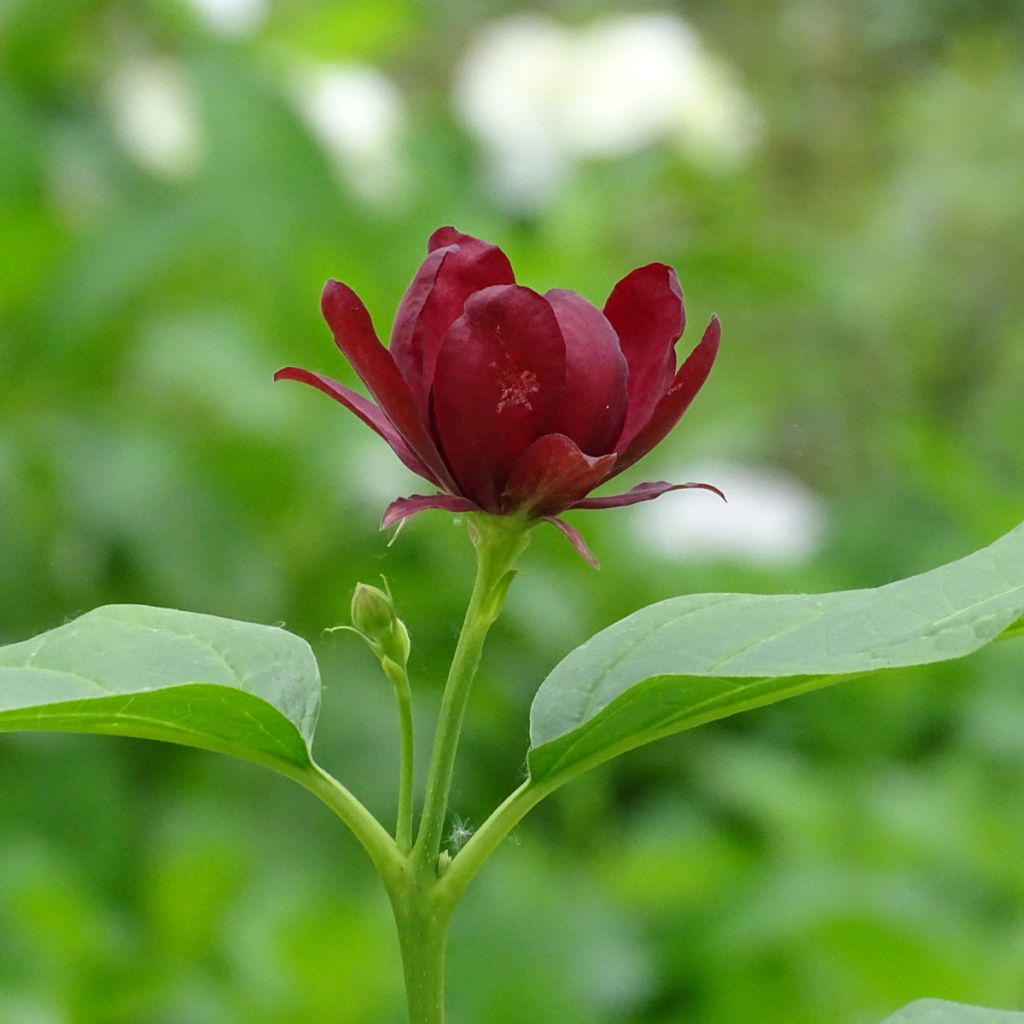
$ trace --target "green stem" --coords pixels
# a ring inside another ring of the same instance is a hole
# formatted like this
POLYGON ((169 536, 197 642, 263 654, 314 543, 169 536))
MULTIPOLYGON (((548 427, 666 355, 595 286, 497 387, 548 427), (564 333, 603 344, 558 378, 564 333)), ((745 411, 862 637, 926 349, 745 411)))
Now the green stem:
POLYGON ((310 768, 287 774, 327 805, 352 832, 370 857, 378 873, 386 883, 394 877, 401 864, 401 858, 395 842, 385 829, 362 803, 345 787, 332 776, 317 765, 311 764, 310 768))
POLYGON ((534 785, 528 780, 518 788, 498 807, 475 833, 454 859, 439 881, 437 887, 437 897, 446 904, 454 906, 486 860, 529 811, 566 780, 557 777, 539 785, 534 785))
POLYGON ((390 891, 399 940, 404 974, 410 1024, 444 1024, 444 969, 447 929, 451 908, 436 900, 436 883, 432 871, 425 872, 406 859, 402 879, 390 891))
POLYGON ((385 671, 393 683, 398 708, 401 743, 399 790, 396 830, 395 834, 398 847, 402 853, 408 853, 412 846, 414 785, 414 731, 411 701, 411 690, 407 669, 388 659, 384 664, 385 671))
POLYGON ((477 572, 473 590, 453 659, 441 704, 428 780, 423 814, 413 856, 420 865, 436 867, 447 809, 451 783, 464 713, 487 634, 501 610, 513 573, 511 567, 528 542, 528 523, 517 518, 480 515, 472 519, 470 527, 477 554, 477 572))

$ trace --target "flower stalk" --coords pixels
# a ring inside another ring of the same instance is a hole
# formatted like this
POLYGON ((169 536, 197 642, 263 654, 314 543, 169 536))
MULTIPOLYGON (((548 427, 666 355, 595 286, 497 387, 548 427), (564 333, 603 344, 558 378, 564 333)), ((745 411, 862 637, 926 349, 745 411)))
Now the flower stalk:
POLYGON ((495 517, 480 515, 471 520, 470 530, 477 553, 477 571, 473 590, 449 673, 440 709, 427 785, 424 809, 414 850, 414 859, 423 864, 436 866, 447 812, 449 795, 464 714, 487 634, 500 613, 514 574, 513 564, 528 544, 528 521, 515 517, 495 517))
POLYGON ((411 688, 406 667, 388 659, 381 663, 393 685, 398 709, 401 747, 398 804, 395 839, 401 853, 408 853, 412 846, 414 807, 414 727, 412 713, 411 688))

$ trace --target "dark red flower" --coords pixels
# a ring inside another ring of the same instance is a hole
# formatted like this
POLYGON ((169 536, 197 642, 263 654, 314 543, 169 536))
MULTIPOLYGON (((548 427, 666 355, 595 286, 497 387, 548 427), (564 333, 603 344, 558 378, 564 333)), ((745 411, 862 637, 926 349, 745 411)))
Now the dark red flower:
POLYGON ((656 262, 635 270, 616 285, 602 311, 572 291, 552 290, 543 295, 515 283, 512 267, 500 248, 445 226, 431 236, 426 257, 399 305, 388 350, 380 342, 364 305, 348 286, 332 280, 323 288, 322 309, 336 342, 378 404, 326 376, 294 367, 280 370, 274 378, 305 381, 342 403, 382 436, 406 465, 442 492, 398 499, 384 512, 382 529, 427 508, 544 518, 558 527, 587 559, 594 561, 577 531, 556 516, 570 508, 608 508, 652 499, 672 489, 701 487, 721 493, 707 484, 644 483, 621 495, 587 498, 592 489, 631 466, 665 437, 687 409, 711 370, 719 346, 720 322, 713 317, 697 346, 677 370, 675 347, 686 323, 683 298, 674 269, 656 262))

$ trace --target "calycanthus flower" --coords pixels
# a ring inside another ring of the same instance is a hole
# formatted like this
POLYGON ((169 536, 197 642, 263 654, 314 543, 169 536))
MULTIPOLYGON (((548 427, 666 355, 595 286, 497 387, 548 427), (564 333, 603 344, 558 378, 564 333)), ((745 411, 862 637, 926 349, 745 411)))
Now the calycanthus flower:
POLYGON ((685 326, 683 297, 674 269, 656 262, 632 271, 614 287, 602 311, 574 292, 554 289, 542 295, 516 283, 509 260, 498 247, 444 226, 429 238, 428 253, 399 305, 388 350, 378 338, 366 308, 351 288, 331 279, 324 288, 321 307, 334 338, 377 404, 329 377, 293 366, 280 370, 274 378, 304 381, 333 397, 377 432, 407 467, 438 488, 440 493, 399 498, 384 511, 382 529, 426 509, 511 515, 553 522, 588 561, 597 564, 577 530, 558 516, 564 510, 609 508, 650 500, 672 490, 698 487, 722 493, 706 483, 647 482, 615 496, 587 497, 593 489, 633 465, 667 435, 688 408, 711 370, 719 346, 720 322, 714 316, 694 349, 677 370, 675 346, 685 326))

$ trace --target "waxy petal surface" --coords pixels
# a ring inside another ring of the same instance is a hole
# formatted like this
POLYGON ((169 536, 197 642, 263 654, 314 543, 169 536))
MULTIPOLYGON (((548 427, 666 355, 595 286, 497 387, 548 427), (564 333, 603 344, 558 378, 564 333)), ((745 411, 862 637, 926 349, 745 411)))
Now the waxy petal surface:
POLYGON ((598 455, 610 452, 621 433, 626 414, 628 369, 616 333, 601 311, 577 294, 567 290, 552 290, 545 295, 555 313, 566 346, 566 384, 565 397, 557 422, 558 430, 572 438, 583 452, 598 455))
POLYGON ((431 509, 439 509, 454 513, 481 511, 478 506, 465 497, 443 494, 433 495, 413 495, 397 499, 388 506, 383 516, 380 529, 385 529, 423 511, 431 509))
POLYGON ((691 482, 680 484, 674 484, 663 481, 641 483, 622 494, 591 498, 585 498, 576 502, 572 507, 576 509, 602 509, 625 506, 656 499, 667 492, 684 489, 704 489, 712 492, 725 501, 725 495, 720 489, 707 483, 691 482))
POLYGON ((710 373, 719 349, 721 329, 717 316, 713 316, 700 341, 679 369, 671 386, 654 410, 648 422, 642 426, 622 452, 612 474, 618 474, 641 458, 661 441, 673 428, 688 408, 710 373))
POLYGON ((455 491, 454 483, 416 405, 411 392, 388 351, 378 339, 368 312, 356 294, 344 284, 331 280, 325 285, 321 302, 323 314, 332 331, 336 343, 396 429, 444 488, 455 491))
POLYGON ((417 272, 399 306, 391 336, 390 351, 395 362, 410 388, 424 419, 428 417, 428 401, 441 343, 452 323, 463 313, 466 301, 473 293, 492 285, 515 283, 514 273, 507 257, 499 247, 458 232, 453 228, 441 228, 432 235, 428 246, 430 253, 417 272))
POLYGON ((628 409, 623 428, 615 450, 621 452, 650 418, 656 406, 671 385, 676 369, 675 344, 685 327, 685 310, 682 293, 675 271, 664 264, 653 263, 633 271, 616 285, 604 306, 604 314, 616 332, 629 369, 628 394, 628 409))
POLYGON ((286 367, 275 373, 274 380, 295 380, 312 386, 331 397, 346 407, 380 435, 391 447, 406 466, 414 472, 437 486, 442 486, 432 473, 398 433, 381 409, 361 395, 328 376, 296 367, 286 367))
POLYGON ((549 432, 563 400, 565 373, 565 345, 550 303, 534 291, 515 285, 499 285, 474 294, 467 303, 465 312, 452 326, 442 343, 432 394, 432 413, 445 459, 458 484, 458 492, 469 497, 486 510, 497 513, 508 476, 520 454, 537 438, 549 432))
POLYGON ((548 434, 536 440, 520 455, 512 469, 501 500, 502 510, 509 513, 524 510, 535 516, 542 517, 556 514, 582 498, 609 474, 616 458, 614 454, 594 457, 584 454, 572 439, 563 434, 548 434))
POLYGON ((564 520, 556 517, 542 517, 562 533, 581 557, 596 569, 600 569, 600 564, 590 549, 580 532, 573 526, 564 520))

